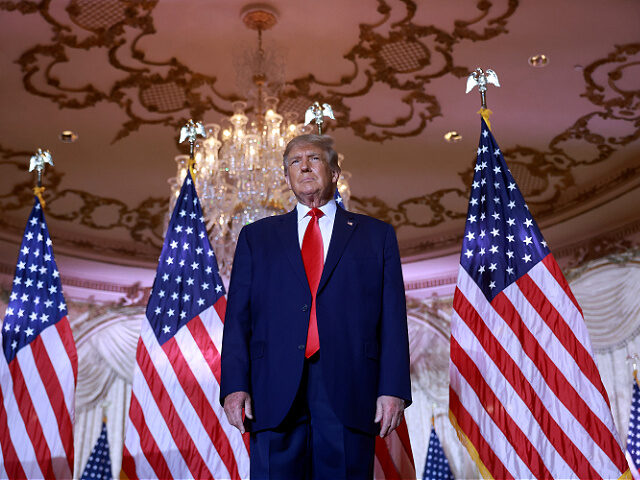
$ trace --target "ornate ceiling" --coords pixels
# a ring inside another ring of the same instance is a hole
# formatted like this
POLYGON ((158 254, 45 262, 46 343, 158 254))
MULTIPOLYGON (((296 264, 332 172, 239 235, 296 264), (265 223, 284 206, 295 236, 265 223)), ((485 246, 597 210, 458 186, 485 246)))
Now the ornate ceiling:
MULTIPOLYGON (((286 64, 278 111, 302 113, 315 100, 332 104, 337 119, 329 126, 352 177, 352 208, 391 222, 396 228, 404 256, 433 255, 455 247, 461 237, 479 129, 478 93, 464 94, 466 76, 477 66, 496 69, 503 87, 488 91, 494 131, 512 171, 541 226, 558 225, 580 214, 593 232, 639 219, 636 209, 622 205, 604 218, 596 213, 599 206, 635 192, 640 182, 640 44, 636 28, 640 23, 640 7, 634 1, 498 1, 420 2, 408 0, 309 1, 275 0, 270 4, 279 12, 279 24, 264 33, 265 49, 282 53, 286 64), (547 54, 550 63, 544 68, 531 68, 526 59, 538 53, 547 54), (456 129, 463 139, 455 143, 444 142, 444 133, 456 129)), ((182 152, 177 142, 177 129, 189 118, 218 122, 231 113, 231 102, 247 95, 234 71, 234 58, 255 45, 255 33, 245 28, 240 17, 241 3, 218 0, 117 0, 25 1, 0 1, 1 120, 0 139, 0 236, 18 242, 31 203, 33 179, 27 172, 27 159, 38 146, 51 149, 56 165, 45 176, 48 221, 57 249, 80 256, 153 265, 159 252, 169 193, 166 178, 175 175, 174 156, 182 152), (72 144, 61 143, 57 135, 66 128, 78 132, 79 140, 72 144)), ((575 241, 572 231, 560 232, 554 242, 562 246, 575 241)))

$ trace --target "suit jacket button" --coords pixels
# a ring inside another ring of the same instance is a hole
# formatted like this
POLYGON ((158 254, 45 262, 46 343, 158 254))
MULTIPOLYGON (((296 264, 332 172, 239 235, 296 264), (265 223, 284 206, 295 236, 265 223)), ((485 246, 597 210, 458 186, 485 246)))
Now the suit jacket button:
POLYGON ((301 350, 305 350, 306 348, 307 347, 303 344, 299 345, 298 344, 298 349, 301 350))
POLYGON ((305 312, 308 310, 308 304, 307 306, 306 304, 302 306, 302 311, 305 312))

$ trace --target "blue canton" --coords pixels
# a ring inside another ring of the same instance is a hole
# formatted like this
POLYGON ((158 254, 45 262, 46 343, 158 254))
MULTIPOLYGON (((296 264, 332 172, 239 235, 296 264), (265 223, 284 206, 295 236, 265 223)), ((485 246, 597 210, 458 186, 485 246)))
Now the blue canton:
POLYGON ((629 425, 627 439, 627 450, 636 468, 640 467, 640 389, 634 377, 633 388, 633 393, 630 411, 629 425))
POLYGON ((109 446, 106 425, 103 420, 101 433, 90 455, 82 475, 81 480, 112 480, 112 471, 109 450, 109 446))
POLYGON ((481 125, 481 133, 474 176, 470 198, 460 263, 479 286, 489 302, 505 288, 526 273, 550 252, 533 218, 494 138, 483 119, 481 125))
POLYGON ((423 480, 455 480, 438 437, 434 429, 432 427, 423 476, 423 480))
POLYGON ((52 245, 42 207, 37 197, 26 226, 19 254, 11 292, 2 328, 2 346, 7 362, 11 362, 20 350, 32 341, 46 328, 55 324, 68 314, 62 291, 62 286, 52 249, 52 245))
POLYGON ((161 345, 173 337, 179 329, 200 313, 214 304, 225 292, 218 270, 216 258, 208 238, 201 206, 191 176, 187 173, 169 223, 154 283, 148 304, 146 314, 158 340, 161 345))

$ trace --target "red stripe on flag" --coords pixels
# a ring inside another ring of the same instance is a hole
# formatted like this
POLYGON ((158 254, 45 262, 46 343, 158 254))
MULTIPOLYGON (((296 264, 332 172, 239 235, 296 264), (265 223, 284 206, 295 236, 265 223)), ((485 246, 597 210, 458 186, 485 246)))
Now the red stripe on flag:
MULTIPOLYGON (((4 467, 9 479, 22 479, 26 478, 26 474, 17 455, 13 442, 11 441, 6 412, 5 408, 0 408, 0 440, 0 447, 2 451, 4 467)), ((4 406, 4 399, 1 387, 0 390, 0 405, 4 406)))
POLYGON ((197 448, 175 408, 171 399, 155 367, 143 342, 140 341, 137 356, 140 369, 148 385, 150 391, 180 453, 194 478, 211 478, 212 474, 203 460, 200 453, 197 448))
MULTIPOLYGON (((172 479, 173 477, 164 457, 147 425, 144 413, 135 395, 133 393, 131 397, 130 411, 129 416, 132 424, 137 431, 140 441, 141 450, 156 475, 156 478, 166 480, 172 479)), ((127 473, 130 478, 138 478, 135 468, 135 462, 131 456, 131 474, 127 473)), ((139 347, 143 344, 139 341, 139 347)))
POLYGON ((564 291, 567 296, 572 302, 581 314, 584 316, 583 312, 581 308, 573 294, 570 288, 568 283, 555 259, 550 252, 542 261, 542 262, 564 291))
POLYGON ((130 453, 124 444, 122 458, 121 469, 120 480, 138 480, 137 474, 134 461, 130 453))
POLYGON ((529 441, 527 437, 513 420, 498 398, 484 380, 482 374, 473 361, 461 347, 453 336, 451 342, 451 360, 475 392, 488 415, 492 418, 496 425, 511 442, 516 453, 536 478, 552 478, 552 474, 546 467, 539 453, 529 441))
POLYGON ((186 325, 201 352, 210 368, 219 386, 221 379, 221 357, 209 333, 198 316, 186 325))
MULTIPOLYGON (((497 312, 511 328, 521 343, 523 350, 536 366, 542 375, 545 382, 553 393, 573 415, 583 427, 589 435, 603 450, 622 472, 627 468, 621 468, 613 458, 618 450, 623 459, 624 458, 614 436, 583 400, 556 365, 550 358, 523 322, 520 315, 508 298, 501 292, 492 300, 492 305, 497 312), (605 441, 613 449, 614 454, 604 448, 605 441)), ((568 455, 568 445, 563 443, 558 446, 552 441, 556 449, 563 457, 575 472, 583 478, 587 477, 594 478, 581 468, 583 455, 579 456, 575 453, 568 455), (572 462, 567 461, 573 457, 572 462)), ((553 432, 547 433, 545 428, 545 433, 551 441, 555 436, 553 432)), ((545 425, 544 420, 541 425, 545 425)))
POLYGON ((524 275, 516 282, 523 294, 573 358, 580 369, 600 393, 608 405, 608 397, 601 380, 593 358, 584 346, 577 338, 569 326, 553 305, 542 291, 529 275, 524 275))
MULTIPOLYGON (((582 478, 596 478, 599 474, 591 467, 588 460, 563 431, 547 410, 525 376, 521 372, 520 368, 493 335, 476 310, 468 301, 460 290, 454 298, 454 309, 465 322, 504 376, 528 407, 545 435, 549 441, 571 469, 582 478)), ((510 327, 519 341, 524 351, 531 359, 535 359, 538 366, 548 384, 554 379, 557 374, 561 375, 531 333, 523 323, 518 313, 502 292, 494 298, 492 303, 496 311, 510 327), (549 370, 554 370, 549 376, 544 374, 549 370)))
POLYGON ((20 367, 18 358, 16 356, 9 365, 10 372, 13 379, 13 386, 15 398, 26 428, 27 433, 31 441, 36 455, 37 461, 44 478, 55 478, 51 456, 51 454, 38 417, 36 413, 30 396, 20 367))
POLYGON ((74 389, 76 385, 78 372, 78 360, 76 347, 72 331, 70 327, 70 323, 66 315, 61 320, 57 322, 55 326, 58 331, 60 338, 69 358, 73 370, 74 380, 74 389))
POLYGON ((474 420, 461 403, 457 394, 450 385, 449 396, 450 408, 457 421, 459 426, 477 451, 480 459, 482 459, 484 465, 494 479, 509 479, 513 480, 513 477, 505 467, 481 434, 478 426, 474 420))
POLYGON ((385 441, 380 436, 376 436, 375 441, 375 456, 381 465, 384 475, 385 480, 400 480, 400 476, 392 459, 385 441))
POLYGON ((73 472, 73 460, 74 456, 73 441, 73 425, 66 404, 63 390, 58 376, 51 362, 51 360, 43 342, 42 338, 39 334, 31 343, 34 361, 39 373, 53 411, 56 417, 59 433, 67 459, 69 467, 69 472, 73 472))
POLYGON ((226 311, 226 304, 227 304, 225 296, 221 296, 216 302, 214 305, 214 307, 222 323, 224 324, 226 311))
POLYGON ((404 417, 399 425, 395 430, 406 453, 409 459, 411 464, 415 471, 415 465, 411 447, 410 440, 406 421, 404 417))
MULTIPOLYGON (((216 414, 203 391, 178 345, 174 336, 162 346, 186 395, 201 421, 203 427, 232 478, 236 480, 240 478, 234 454, 226 433, 222 427, 216 414)), ((202 325, 200 318, 196 317, 187 324, 198 323, 202 325)))

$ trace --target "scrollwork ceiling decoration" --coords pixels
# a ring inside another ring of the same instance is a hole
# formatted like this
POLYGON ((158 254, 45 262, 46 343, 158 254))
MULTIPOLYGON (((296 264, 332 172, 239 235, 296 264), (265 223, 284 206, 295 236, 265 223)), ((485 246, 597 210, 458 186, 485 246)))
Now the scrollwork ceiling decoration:
MULTIPOLYGON (((621 148, 640 138, 640 90, 629 91, 617 86, 624 76, 625 70, 640 63, 640 43, 619 45, 605 58, 594 61, 583 69, 586 91, 580 95, 587 98, 597 109, 583 115, 565 130, 552 138, 546 151, 519 145, 502 149, 509 166, 534 214, 540 219, 559 212, 563 208, 573 207, 576 201, 581 201, 603 191, 614 189, 621 184, 637 177, 640 173, 640 162, 626 168, 586 190, 575 192, 573 197, 567 196, 567 189, 576 186, 573 170, 577 167, 588 167, 605 161, 621 148), (625 121, 634 129, 629 135, 605 136, 591 129, 590 121, 596 118, 604 122, 625 121), (576 159, 570 155, 565 146, 575 139, 595 146, 596 154, 583 159, 576 159), (606 84, 599 83, 595 78, 608 79, 606 84)), ((404 200, 395 207, 391 207, 377 197, 352 197, 352 202, 362 211, 392 223, 395 227, 410 226, 419 228, 432 227, 448 219, 463 219, 467 212, 447 209, 441 200, 447 194, 458 196, 466 200, 469 194, 468 188, 448 188, 404 200), (425 205, 431 207, 432 215, 428 223, 411 218, 411 207, 425 205)), ((472 166, 475 159, 471 157, 468 169, 460 174, 463 186, 470 185, 473 175, 472 166)))
MULTIPOLYGON (((194 71, 178 58, 151 60, 139 45, 144 37, 156 34, 153 15, 158 0, 100 2, 96 0, 70 0, 64 10, 54 10, 52 0, 34 1, 0 1, 0 10, 27 15, 40 15, 52 30, 50 42, 29 47, 16 60, 22 71, 24 88, 31 94, 47 99, 62 109, 89 109, 101 103, 117 105, 127 117, 113 137, 114 144, 145 126, 161 125, 176 128, 189 118, 201 118, 206 111, 229 116, 232 102, 240 98, 239 93, 223 94, 217 87, 217 77, 194 71), (101 88, 90 82, 80 87, 54 73, 55 67, 72 61, 74 51, 108 50, 109 65, 120 75, 110 86, 101 88)), ((443 115, 441 104, 429 88, 432 80, 448 76, 463 78, 474 66, 457 64, 454 52, 462 41, 483 42, 508 33, 508 23, 519 7, 518 0, 477 1, 466 19, 455 20, 449 30, 431 24, 421 25, 416 17, 417 3, 411 0, 377 0, 378 22, 359 25, 358 41, 344 55, 352 70, 334 83, 324 81, 311 74, 287 81, 280 93, 282 111, 300 111, 314 99, 332 104, 336 117, 334 128, 347 130, 370 143, 420 135, 432 120, 443 115), (379 83, 400 94, 403 114, 387 122, 358 114, 349 104, 349 99, 366 98, 379 83)), ((551 139, 545 150, 519 145, 502 148, 511 168, 538 220, 573 204, 578 196, 614 188, 640 175, 640 164, 629 166, 627 170, 588 191, 577 192, 573 169, 599 164, 640 137, 639 92, 626 90, 619 85, 628 68, 639 63, 640 43, 615 46, 605 58, 594 60, 582 70, 586 88, 582 94, 595 108, 551 139), (594 119, 606 122, 622 121, 632 126, 633 132, 618 136, 602 136, 592 125, 594 119), (595 146, 595 155, 582 159, 573 158, 566 145, 576 140, 595 146)), ((62 174, 47 173, 47 198, 52 218, 76 223, 98 230, 125 227, 135 242, 147 242, 160 248, 166 199, 148 198, 132 208, 115 199, 61 186, 62 174), (96 214, 103 207, 113 210, 116 220, 101 224, 96 214), (73 203, 74 209, 61 207, 73 203)), ((473 158, 469 158, 469 168, 460 174, 458 184, 404 200, 393 206, 378 197, 352 196, 352 208, 390 222, 397 228, 407 226, 427 230, 449 220, 462 221, 466 212, 450 205, 466 205, 473 158), (418 215, 416 211, 429 211, 430 215, 418 215)), ((0 207, 5 211, 23 208, 31 203, 30 185, 21 182, 0 197, 0 207)), ((0 147, 0 165, 21 168, 16 158, 30 154, 0 147)), ((439 242, 425 241, 422 246, 432 246, 439 242)))

